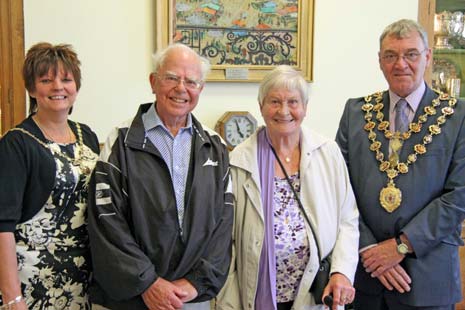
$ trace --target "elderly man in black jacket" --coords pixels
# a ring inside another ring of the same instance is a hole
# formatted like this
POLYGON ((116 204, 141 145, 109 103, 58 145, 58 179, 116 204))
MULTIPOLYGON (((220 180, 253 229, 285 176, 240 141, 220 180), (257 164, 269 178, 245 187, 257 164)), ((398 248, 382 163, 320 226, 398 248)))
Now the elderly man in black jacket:
MULTIPOLYGON (((92 202, 89 211, 89 231, 95 279, 92 291, 93 301, 112 309, 191 309, 188 302, 205 302, 217 295, 226 279, 231 256, 231 234, 233 218, 232 198, 229 171, 228 151, 219 136, 201 125, 191 113, 197 104, 209 67, 209 63, 186 45, 174 44, 154 55, 155 70, 149 77, 153 92, 156 96, 156 102, 141 105, 135 117, 110 133, 95 170, 90 189, 92 202)), ((209 309, 207 301, 204 308, 209 309)))

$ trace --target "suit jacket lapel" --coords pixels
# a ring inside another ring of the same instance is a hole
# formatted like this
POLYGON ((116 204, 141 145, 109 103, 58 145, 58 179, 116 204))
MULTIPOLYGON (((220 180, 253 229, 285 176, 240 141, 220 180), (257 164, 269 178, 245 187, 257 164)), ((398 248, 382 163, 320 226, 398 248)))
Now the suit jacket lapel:
MULTIPOLYGON (((384 132, 380 131, 377 132, 379 132, 378 139, 381 143, 381 151, 384 155, 384 160, 388 160, 389 156, 389 140, 385 137, 384 132)), ((383 99, 382 101, 384 106, 383 107, 382 112, 384 115, 384 120, 386 120, 390 122, 390 112, 389 114, 390 100, 389 93, 388 91, 384 91, 383 95, 383 99)))
MULTIPOLYGON (((423 123, 420 133, 412 134, 410 138, 406 142, 405 140, 400 153, 400 162, 406 162, 407 158, 409 154, 413 153, 413 149, 414 145, 423 143, 423 137, 429 132, 428 128, 431 124, 436 123, 437 117, 441 115, 439 107, 437 114, 433 116, 429 116, 427 122, 423 123)), ((419 116, 424 114, 424 107, 431 105, 432 100, 436 98, 437 94, 427 86, 425 92, 415 113, 413 120, 413 122, 418 123, 419 116)))

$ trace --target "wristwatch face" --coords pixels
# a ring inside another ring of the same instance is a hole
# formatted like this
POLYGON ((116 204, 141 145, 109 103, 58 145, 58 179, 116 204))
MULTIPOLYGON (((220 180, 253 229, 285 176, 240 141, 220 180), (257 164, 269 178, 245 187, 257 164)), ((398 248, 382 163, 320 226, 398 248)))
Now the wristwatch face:
POLYGON ((405 243, 401 243, 397 245, 397 250, 400 254, 405 255, 408 253, 408 247, 405 243))

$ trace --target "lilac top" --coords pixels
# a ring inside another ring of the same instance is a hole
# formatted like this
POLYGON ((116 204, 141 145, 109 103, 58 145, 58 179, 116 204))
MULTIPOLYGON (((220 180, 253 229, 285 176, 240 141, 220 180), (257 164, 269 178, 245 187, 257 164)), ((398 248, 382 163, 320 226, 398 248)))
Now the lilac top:
MULTIPOLYGON (((276 262, 276 297, 278 303, 293 301, 295 297, 310 256, 309 243, 307 233, 305 227, 305 221, 294 194, 285 178, 274 177, 275 190, 273 199, 274 217, 275 250, 276 262)), ((289 177, 293 185, 296 192, 300 192, 300 175, 297 173, 289 177)))

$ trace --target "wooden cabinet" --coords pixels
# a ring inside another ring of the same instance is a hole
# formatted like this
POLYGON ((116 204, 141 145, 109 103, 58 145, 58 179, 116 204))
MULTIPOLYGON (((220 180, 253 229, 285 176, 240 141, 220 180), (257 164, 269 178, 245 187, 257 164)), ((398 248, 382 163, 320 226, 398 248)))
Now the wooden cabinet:
POLYGON ((17 124, 25 118, 26 112, 25 88, 22 79, 22 67, 24 59, 24 34, 23 11, 23 0, 0 0, 0 96, 0 136, 9 129, 17 124))
MULTIPOLYGON (((430 45, 433 49, 433 62, 429 69, 425 74, 425 78, 429 85, 438 86, 438 73, 443 70, 452 75, 456 75, 456 79, 460 79, 460 92, 459 97, 465 100, 465 30, 462 31, 462 36, 450 36, 447 40, 452 48, 434 48, 436 42, 434 34, 435 24, 435 14, 439 14, 445 11, 453 13, 456 12, 465 12, 465 0, 419 0, 418 21, 428 31, 428 38, 430 45)), ((462 294, 465 298, 465 247, 460 247, 461 268, 462 290, 462 294)), ((456 310, 465 310, 465 302, 464 300, 456 305, 456 310)), ((462 227, 462 239, 465 239, 465 226, 462 227)), ((447 13, 437 17, 448 17, 447 13)), ((460 13, 457 13, 456 16, 460 16, 460 13)))

